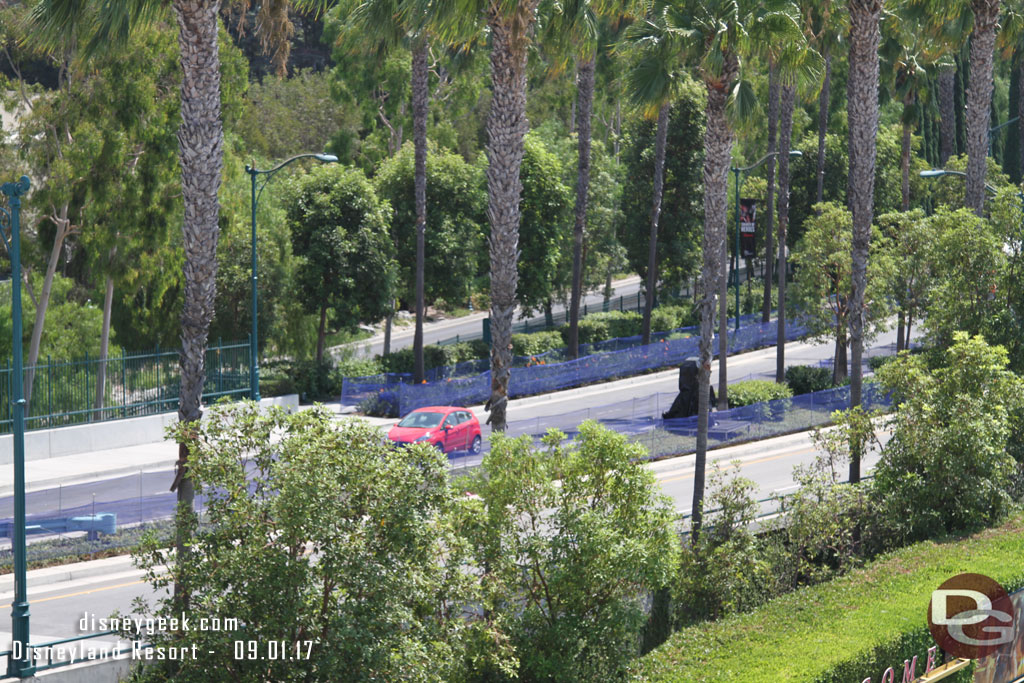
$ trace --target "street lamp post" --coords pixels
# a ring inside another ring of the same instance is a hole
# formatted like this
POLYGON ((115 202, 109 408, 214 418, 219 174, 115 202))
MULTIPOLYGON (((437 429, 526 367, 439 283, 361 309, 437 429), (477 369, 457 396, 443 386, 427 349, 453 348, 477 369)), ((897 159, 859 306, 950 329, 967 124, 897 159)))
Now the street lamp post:
MULTIPOLYGON (((942 169, 931 169, 918 172, 921 178, 935 178, 950 175, 955 176, 966 177, 966 173, 961 171, 942 169)), ((990 192, 993 196, 997 194, 997 190, 991 185, 985 182, 985 189, 990 192)))
POLYGON ((338 161, 337 157, 333 155, 313 153, 305 153, 290 158, 268 170, 260 170, 251 165, 247 165, 245 169, 251 179, 251 284, 252 328, 250 338, 250 382, 251 400, 260 401, 259 384, 258 355, 258 292, 256 214, 259 197, 268 182, 275 173, 286 166, 298 160, 305 158, 313 158, 323 163, 334 163, 338 161), (264 176, 257 192, 257 176, 264 176))
POLYGON ((23 382, 20 240, 20 212, 21 198, 30 188, 29 178, 23 175, 17 183, 3 183, 0 190, 9 200, 9 209, 0 209, 0 234, 7 246, 12 268, 12 334, 13 370, 11 376, 11 397, 13 409, 14 511, 13 545, 15 584, 15 594, 12 603, 12 638, 14 651, 9 655, 7 676, 25 678, 33 675, 36 669, 29 654, 29 607, 27 596, 25 469, 24 435, 25 429, 25 404, 23 382))
MULTIPOLYGON (((755 169, 769 159, 777 156, 779 152, 771 152, 750 166, 744 167, 732 167, 731 169, 734 174, 735 196, 735 214, 736 232, 735 241, 736 267, 734 271, 736 312, 735 325, 735 330, 739 331, 740 317, 740 303, 739 299, 740 281, 739 273, 740 251, 740 196, 741 174, 755 169)), ((789 157, 802 157, 802 152, 797 150, 790 150, 789 157)), ((768 207, 769 212, 772 207, 768 207)))

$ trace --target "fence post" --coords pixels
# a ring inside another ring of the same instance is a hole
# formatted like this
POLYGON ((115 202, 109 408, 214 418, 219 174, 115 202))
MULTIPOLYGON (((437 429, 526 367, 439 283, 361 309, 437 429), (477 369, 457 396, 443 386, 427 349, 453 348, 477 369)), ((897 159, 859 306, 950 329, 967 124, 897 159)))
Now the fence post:
POLYGON ((52 359, 48 354, 47 359, 47 373, 48 395, 48 425, 53 418, 52 397, 52 359))
POLYGON ((620 303, 620 312, 624 312, 624 296, 620 295, 619 299, 620 303))
POLYGON ((162 385, 160 379, 160 365, 161 367, 160 348, 157 342, 155 351, 156 365, 157 398, 157 402, 158 412, 161 412, 160 408, 162 407, 162 385))
MULTIPOLYGON (((86 402, 88 402, 88 397, 91 395, 89 377, 90 373, 89 362, 89 355, 87 351, 85 353, 86 384, 86 390, 85 392, 86 402)), ((85 404, 88 405, 88 403, 85 404)))
POLYGON ((217 357, 218 363, 217 386, 217 393, 221 394, 223 390, 222 374, 222 341, 220 337, 218 338, 217 357))
POLYGON ((126 362, 126 357, 125 350, 122 346, 122 416, 127 418, 127 396, 126 389, 127 385, 126 362))

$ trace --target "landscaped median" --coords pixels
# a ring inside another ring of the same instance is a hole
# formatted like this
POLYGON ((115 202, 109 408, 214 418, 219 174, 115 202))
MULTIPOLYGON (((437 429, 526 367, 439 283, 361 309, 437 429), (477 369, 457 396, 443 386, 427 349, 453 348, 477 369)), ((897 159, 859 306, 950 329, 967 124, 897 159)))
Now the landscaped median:
MULTIPOLYGON (((950 577, 965 572, 984 574, 996 580, 1011 592, 1024 586, 1024 514, 1017 514, 1001 526, 964 538, 922 542, 887 555, 846 576, 782 596, 752 612, 683 629, 636 663, 637 680, 664 682, 739 681, 747 683, 788 681, 814 683, 859 683, 868 678, 877 683, 889 667, 895 668, 895 681, 902 681, 904 661, 917 657, 917 676, 924 674, 929 647, 934 645, 927 626, 927 611, 931 593, 950 577)), ((945 681, 970 681, 972 666, 945 681)))

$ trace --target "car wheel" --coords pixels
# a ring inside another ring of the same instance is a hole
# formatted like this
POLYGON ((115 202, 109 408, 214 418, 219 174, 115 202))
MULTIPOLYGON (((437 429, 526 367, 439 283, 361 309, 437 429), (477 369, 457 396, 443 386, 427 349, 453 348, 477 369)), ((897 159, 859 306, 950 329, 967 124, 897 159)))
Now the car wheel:
POLYGON ((473 440, 470 449, 470 454, 475 455, 479 454, 481 452, 482 440, 480 435, 476 435, 473 440))

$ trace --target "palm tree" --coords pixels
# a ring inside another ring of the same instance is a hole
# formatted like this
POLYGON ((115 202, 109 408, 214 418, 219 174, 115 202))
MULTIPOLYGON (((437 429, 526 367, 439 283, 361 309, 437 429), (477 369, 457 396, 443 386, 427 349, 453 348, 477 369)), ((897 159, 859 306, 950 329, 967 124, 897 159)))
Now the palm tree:
POLYGON ((792 131, 792 121, 796 96, 796 86, 795 79, 782 85, 780 101, 780 138, 779 149, 783 152, 779 156, 779 189, 777 201, 778 223, 776 239, 778 252, 776 269, 778 281, 777 287, 778 297, 776 360, 776 382, 782 383, 785 378, 786 315, 785 310, 786 280, 787 268, 786 263, 787 235, 789 211, 790 170, 789 153, 792 131))
POLYGON ((471 40, 480 33, 480 20, 486 21, 490 41, 491 89, 491 104, 486 124, 488 135, 487 151, 489 162, 487 170, 490 268, 491 394, 485 405, 492 431, 505 431, 511 361, 511 333, 518 276, 517 265, 521 191, 520 169, 524 152, 524 138, 529 126, 526 114, 527 56, 537 12, 539 0, 458 0, 447 5, 442 17, 437 18, 436 30, 442 39, 452 42, 471 40))
MULTIPOLYGON (((688 54, 697 66, 707 92, 704 165, 705 207, 701 301, 701 332, 698 383, 698 420, 692 520, 693 538, 698 535, 701 527, 708 430, 710 381, 716 292, 725 276, 724 245, 726 233, 727 179, 732 147, 732 128, 726 106, 732 102, 734 115, 741 117, 753 108, 752 91, 748 82, 740 80, 741 55, 751 52, 751 37, 762 40, 769 37, 780 42, 799 41, 801 37, 794 4, 784 0, 757 2, 750 0, 693 0, 680 12, 670 12, 667 17, 672 28, 685 38, 688 54)), ((725 354, 720 353, 719 372, 724 372, 725 354)))
MULTIPOLYGON (((773 266, 773 227, 775 210, 776 168, 777 159, 773 157, 767 161, 767 185, 765 251, 764 283, 762 305, 762 323, 769 323, 772 305, 771 295, 773 266)), ((768 154, 778 151, 777 138, 780 92, 778 69, 775 58, 770 55, 769 60, 768 89, 768 154)))
POLYGON ((663 193, 665 158, 670 109, 679 81, 678 69, 686 47, 677 22, 680 18, 677 10, 670 5, 662 3, 652 7, 645 18, 630 26, 625 33, 625 45, 634 47, 635 55, 626 78, 628 92, 633 102, 639 105, 647 117, 657 116, 652 205, 651 203, 649 247, 642 328, 642 344, 649 344, 651 336, 651 320, 657 280, 657 239, 663 193))
MULTIPOLYGON (((411 70, 411 92, 413 123, 414 163, 414 196, 416 220, 415 295, 415 322, 413 348, 414 360, 413 381, 420 384, 425 378, 423 327, 425 307, 425 260, 427 128, 429 101, 429 37, 423 21, 433 8, 428 4, 397 0, 356 0, 357 4, 349 11, 346 32, 355 49, 364 49, 369 41, 380 58, 396 46, 404 42, 409 43, 412 51, 411 70)), ((388 317, 388 333, 392 319, 388 317)), ((345 13, 346 8, 341 5, 340 10, 345 13)))
POLYGON ((965 205, 973 210, 981 217, 984 209, 986 159, 988 152, 988 131, 990 124, 990 112, 993 87, 993 61, 997 29, 1000 11, 1000 0, 970 0, 970 6, 973 16, 973 27, 970 40, 970 83, 968 87, 966 109, 966 140, 968 160, 965 183, 965 205))
MULTIPOLYGON (((220 112, 220 63, 217 37, 220 0, 129 0, 92 5, 78 0, 43 0, 32 10, 32 22, 40 41, 58 42, 68 36, 71 30, 87 26, 86 33, 92 36, 87 45, 86 54, 95 54, 113 41, 124 42, 135 27, 155 20, 169 4, 176 19, 182 76, 181 95, 181 124, 178 135, 184 209, 183 232, 185 286, 182 316, 181 382, 178 414, 179 422, 186 424, 200 420, 208 330, 213 317, 216 279, 219 205, 218 198, 223 159, 223 130, 220 112)), ((176 491, 180 510, 193 510, 194 486, 188 472, 189 449, 181 443, 171 490, 176 491)), ((279 18, 286 17, 288 3, 267 3, 268 26, 278 38, 287 38, 279 18)), ((188 553, 188 524, 177 528, 176 543, 180 557, 188 553)), ((306 4, 320 7, 323 3, 309 0, 306 4)), ((184 597, 176 584, 176 595, 184 597)))
MULTIPOLYGON (((864 297, 870 232, 872 223, 878 117, 879 46, 880 40, 879 22, 883 4, 881 0, 848 0, 850 22, 849 47, 849 71, 847 88, 849 132, 849 166, 848 199, 853 221, 852 254, 852 291, 850 296, 851 386, 851 405, 856 406, 861 402, 864 297)), ((859 482, 861 445, 851 443, 850 482, 859 482)))

